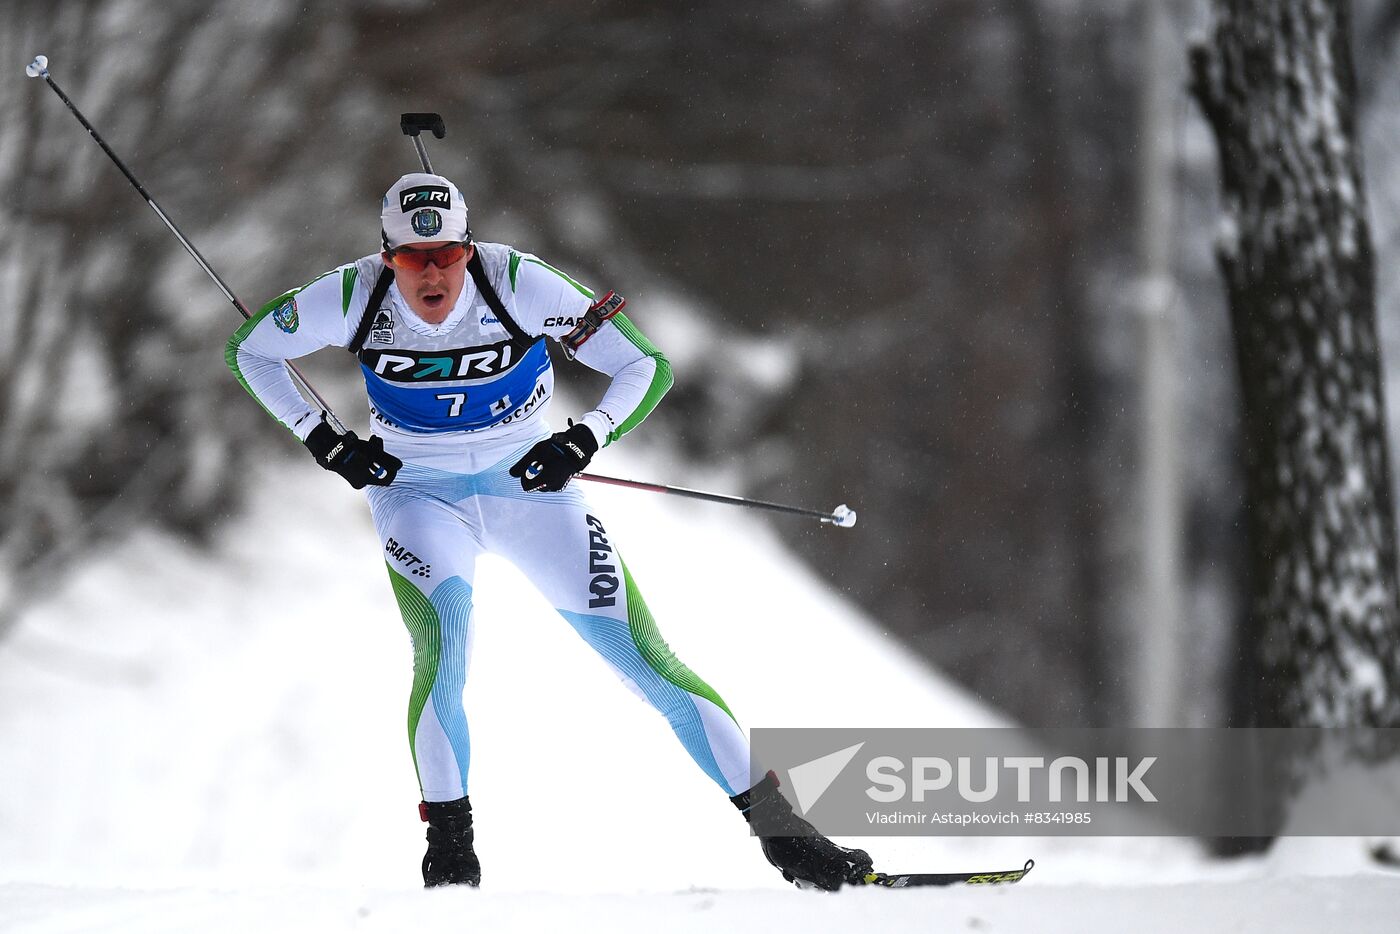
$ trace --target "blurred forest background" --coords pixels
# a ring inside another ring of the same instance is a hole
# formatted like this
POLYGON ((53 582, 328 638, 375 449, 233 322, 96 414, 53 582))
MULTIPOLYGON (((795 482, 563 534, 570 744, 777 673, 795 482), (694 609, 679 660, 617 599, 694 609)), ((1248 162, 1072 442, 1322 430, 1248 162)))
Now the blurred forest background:
MULTIPOLYGON (((663 481, 722 478, 729 491, 822 507, 848 501, 862 518, 850 533, 774 520, 796 549, 922 655, 1029 725, 1220 724, 1243 600, 1245 557, 1234 354, 1212 244, 1219 211, 1218 168, 1211 133, 1187 93, 1187 45, 1207 24, 1205 0, 819 0, 759 5, 718 0, 693 9, 645 3, 205 0, 11 0, 0 39, 10 76, 0 84, 0 175, 6 219, 0 233, 0 623, 88 549, 107 547, 134 523, 154 519, 198 539, 237 509, 243 467, 272 453, 305 457, 229 377, 221 355, 239 318, 49 90, 21 73, 36 52, 49 54, 54 77, 246 303, 253 305, 376 246, 379 195, 416 161, 396 127, 400 111, 441 111, 449 137, 429 143, 435 167, 462 186, 477 236, 535 252, 586 281, 627 294, 636 322, 675 362, 677 388, 630 444, 666 444, 689 465, 663 481), (1143 697, 1144 686, 1160 668, 1180 673, 1167 696, 1143 697)), ((1400 227, 1400 1, 1355 0, 1355 49, 1384 359, 1400 361, 1400 227)), ((307 368, 349 422, 364 426, 354 367, 330 351, 307 368)), ((710 595, 724 592, 719 557, 698 575, 710 595)), ((601 385, 571 372, 581 400, 601 385)), ((1385 370, 1392 400, 1400 370, 1385 370)))

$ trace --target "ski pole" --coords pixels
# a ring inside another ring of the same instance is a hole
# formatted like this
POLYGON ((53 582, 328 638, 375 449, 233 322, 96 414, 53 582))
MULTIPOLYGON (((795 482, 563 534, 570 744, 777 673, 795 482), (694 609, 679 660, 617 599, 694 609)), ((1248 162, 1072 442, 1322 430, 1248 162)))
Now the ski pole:
MULTIPOLYGON (((856 512, 843 504, 829 512, 773 503, 742 497, 707 492, 660 484, 648 483, 589 473, 578 473, 577 477, 583 480, 725 504, 756 508, 819 519, 823 523, 843 528, 854 527, 857 517, 856 512)), ((400 123, 401 131, 411 138, 424 171, 434 175, 430 161, 420 134, 425 130, 431 131, 435 139, 445 138, 445 124, 441 115, 434 113, 402 113, 400 123)))
POLYGON ((647 491, 674 495, 706 501, 767 510, 818 519, 822 522, 843 528, 850 528, 856 524, 857 513, 843 503, 830 512, 768 502, 749 498, 701 491, 673 486, 635 481, 587 473, 580 473, 575 475, 580 479, 647 491))
MULTIPOLYGON (((192 257, 245 319, 252 317, 248 310, 177 226, 165 213, 144 187, 52 78, 48 70, 48 58, 39 54, 25 70, 30 78, 42 77, 101 148, 114 163, 192 257)), ((331 423, 342 433, 348 430, 333 412, 329 405, 290 361, 284 361, 299 389, 311 397, 321 408, 331 423)))

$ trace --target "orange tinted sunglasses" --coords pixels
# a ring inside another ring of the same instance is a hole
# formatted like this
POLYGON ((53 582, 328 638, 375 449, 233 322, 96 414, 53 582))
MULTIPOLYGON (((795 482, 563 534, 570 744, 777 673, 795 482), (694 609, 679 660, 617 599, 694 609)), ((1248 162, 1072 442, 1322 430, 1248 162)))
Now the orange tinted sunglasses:
POLYGON ((404 248, 388 251, 389 260, 396 267, 413 271, 424 271, 430 262, 441 270, 463 259, 469 244, 465 241, 427 250, 415 250, 404 248))

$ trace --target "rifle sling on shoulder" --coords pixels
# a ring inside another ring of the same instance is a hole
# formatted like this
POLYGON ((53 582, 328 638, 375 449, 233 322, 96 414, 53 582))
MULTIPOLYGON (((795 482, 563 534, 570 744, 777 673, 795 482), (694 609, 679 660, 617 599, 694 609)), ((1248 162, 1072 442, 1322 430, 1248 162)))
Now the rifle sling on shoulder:
POLYGON ((355 334, 347 348, 352 355, 358 356, 364 344, 373 322, 381 307, 394 280, 394 273, 389 266, 385 265, 376 282, 365 308, 355 334))

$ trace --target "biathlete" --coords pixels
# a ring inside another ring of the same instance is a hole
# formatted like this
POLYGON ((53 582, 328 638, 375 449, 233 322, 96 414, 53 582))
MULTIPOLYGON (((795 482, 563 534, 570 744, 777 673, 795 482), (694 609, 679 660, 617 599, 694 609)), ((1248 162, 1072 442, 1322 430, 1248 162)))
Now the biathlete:
POLYGON ((771 773, 751 788, 748 740, 719 694, 671 654, 604 522, 571 480, 597 452, 639 426, 673 383, 670 364, 623 312, 624 300, 613 292, 600 296, 537 257, 501 244, 474 241, 460 190, 442 176, 415 172, 396 181, 382 201, 380 251, 337 268, 269 302, 228 340, 226 362, 245 389, 304 444, 319 464, 366 492, 393 591, 414 645, 414 675, 407 730, 421 790, 420 816, 429 826, 422 870, 425 886, 480 883, 468 788, 470 742, 463 693, 475 620, 472 599, 477 557, 497 553, 518 566, 564 618, 624 681, 666 718, 687 753, 749 819, 784 832, 759 838, 765 855, 791 881, 829 890, 859 880, 872 868, 867 853, 834 845, 792 812, 771 773), (347 348, 360 363, 375 429, 368 439, 338 431, 296 391, 283 362, 330 346, 347 348), (564 354, 612 378, 599 403, 560 431, 551 431, 545 417, 555 380, 546 337, 564 354))

